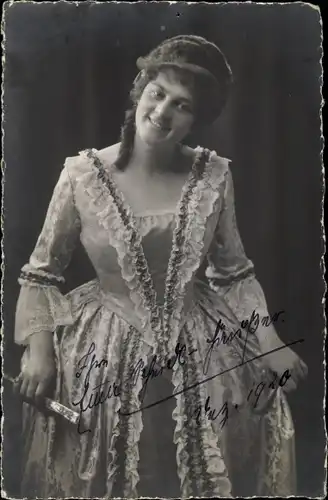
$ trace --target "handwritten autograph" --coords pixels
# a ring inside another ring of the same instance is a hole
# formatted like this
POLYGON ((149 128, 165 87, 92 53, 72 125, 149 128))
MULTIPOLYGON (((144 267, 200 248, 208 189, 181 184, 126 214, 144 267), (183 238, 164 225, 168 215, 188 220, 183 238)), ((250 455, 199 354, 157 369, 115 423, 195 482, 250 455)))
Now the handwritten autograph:
POLYGON ((78 401, 72 403, 73 406, 80 406, 80 417, 78 423, 78 431, 80 435, 86 432, 91 432, 91 429, 81 430, 80 426, 82 414, 88 409, 96 407, 112 397, 116 397, 120 395, 120 385, 116 383, 110 384, 108 380, 95 386, 90 389, 90 373, 95 368, 108 367, 108 362, 105 358, 98 361, 94 353, 96 347, 94 342, 92 342, 86 355, 83 356, 79 361, 78 366, 78 370, 75 374, 76 378, 81 378, 82 374, 86 371, 83 386, 83 393, 81 397, 78 401))
POLYGON ((171 399, 178 395, 193 389, 196 387, 201 385, 220 376, 232 371, 238 368, 254 361, 257 359, 263 358, 275 352, 282 350, 291 346, 299 343, 304 342, 304 339, 300 339, 295 341, 291 342, 262 354, 254 357, 245 361, 245 360, 235 366, 220 372, 216 374, 206 378, 179 391, 175 392, 175 393, 164 398, 158 400, 153 403, 149 404, 131 412, 124 413, 120 411, 121 414, 127 416, 140 412, 155 406, 171 399))
POLYGON ((259 314, 255 311, 252 312, 250 319, 243 320, 240 327, 236 331, 228 332, 225 324, 220 319, 217 324, 216 329, 212 338, 205 340, 210 346, 204 359, 203 370, 204 376, 208 373, 211 357, 213 350, 221 345, 231 344, 236 337, 242 339, 243 333, 245 334, 245 338, 242 356, 242 361, 244 361, 247 342, 249 334, 254 335, 259 328, 260 324, 264 327, 268 327, 278 321, 285 312, 284 309, 270 316, 265 316, 261 319, 259 314))
MULTIPOLYGON (((78 401, 72 402, 72 406, 79 406, 80 410, 80 416, 78 424, 78 431, 81 435, 85 432, 91 432, 90 428, 82 431, 80 426, 82 413, 103 403, 110 398, 120 396, 121 392, 121 385, 117 382, 110 384, 108 380, 90 388, 90 375, 92 370, 108 366, 108 361, 105 359, 97 360, 95 353, 96 343, 92 342, 86 355, 81 358, 78 363, 78 369, 75 374, 76 378, 80 378, 84 373, 83 389, 83 393, 81 397, 78 401)), ((142 403, 144 398, 149 380, 164 374, 164 370, 173 370, 176 363, 180 366, 186 363, 186 345, 178 342, 176 346, 174 355, 165 361, 164 366, 158 366, 158 358, 155 354, 151 360, 149 366, 145 365, 144 361, 140 358, 135 367, 132 368, 130 376, 133 385, 137 385, 138 377, 142 376, 143 381, 143 385, 139 396, 142 403)))
MULTIPOLYGON (((241 362, 235 366, 215 374, 164 398, 158 400, 151 404, 141 407, 133 412, 125 413, 119 410, 120 415, 128 416, 160 404, 183 393, 224 374, 272 353, 304 341, 304 338, 289 343, 252 358, 245 360, 246 345, 250 334, 255 334, 259 326, 267 327, 279 320, 285 311, 280 311, 271 316, 261 318, 257 312, 253 311, 251 317, 241 322, 241 327, 234 332, 228 332, 221 318, 217 324, 215 332, 212 338, 206 340, 209 345, 203 364, 203 374, 207 374, 213 350, 223 344, 229 344, 237 337, 241 338, 245 332, 245 340, 241 362)), ((87 353, 79 361, 76 377, 79 378, 85 373, 83 388, 83 393, 80 399, 71 404, 80 407, 80 416, 78 428, 78 433, 91 432, 91 429, 81 430, 80 425, 81 417, 84 412, 101 404, 112 397, 118 397, 121 393, 121 385, 118 381, 110 384, 108 380, 90 389, 90 374, 92 370, 109 366, 106 359, 97 360, 95 353, 95 344, 92 342, 87 353)), ((157 356, 153 356, 149 365, 145 365, 144 361, 140 359, 130 372, 133 385, 137 385, 138 377, 142 376, 143 384, 139 397, 142 404, 149 380, 162 375, 165 370, 172 370, 177 362, 179 367, 185 364, 187 356, 196 351, 187 352, 186 344, 177 343, 173 356, 166 361, 164 366, 159 366, 157 356)), ((217 414, 210 406, 209 397, 205 405, 205 413, 212 419, 227 411, 224 405, 217 414)), ((285 371, 282 377, 287 376, 285 371)))
MULTIPOLYGON (((165 361, 164 365, 160 366, 158 364, 158 359, 157 354, 153 356, 149 365, 150 366, 145 366, 144 361, 140 358, 136 365, 131 372, 131 377, 134 387, 137 383, 137 379, 141 376, 143 380, 143 384, 139 396, 141 402, 143 402, 146 393, 147 385, 150 379, 155 378, 164 374, 164 371, 170 370, 171 372, 178 361, 178 366, 181 366, 185 364, 187 354, 186 349, 186 345, 178 342, 176 346, 174 355, 165 361)), ((196 349, 188 353, 189 355, 196 351, 196 349)))

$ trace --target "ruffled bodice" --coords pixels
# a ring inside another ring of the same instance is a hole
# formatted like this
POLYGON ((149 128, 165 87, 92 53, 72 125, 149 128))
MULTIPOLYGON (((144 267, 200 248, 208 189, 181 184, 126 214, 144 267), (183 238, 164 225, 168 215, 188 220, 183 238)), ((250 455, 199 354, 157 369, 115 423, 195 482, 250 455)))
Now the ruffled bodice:
MULTIPOLYGON (((229 171, 227 160, 219 157, 213 152, 209 155, 202 173, 191 172, 183 188, 178 205, 170 211, 138 214, 134 214, 115 185, 108 169, 104 168, 94 150, 84 152, 78 157, 68 158, 57 185, 49 207, 45 224, 29 263, 23 267, 20 282, 23 286, 19 300, 16 324, 16 340, 21 343, 30 333, 58 325, 70 323, 69 305, 58 295, 58 286, 79 237, 91 261, 99 279, 101 295, 104 303, 127 319, 135 326, 144 331, 144 341, 153 348, 163 330, 171 349, 175 344, 177 335, 194 300, 194 285, 197 272, 213 240, 226 190, 229 171), (26 309, 27 302, 30 307, 34 301, 33 318, 26 309)), ((252 272, 252 263, 243 255, 237 266, 252 272)), ((203 275, 208 290, 211 282, 203 275)), ((198 148, 199 157, 205 152, 202 148, 198 148)), ((228 271, 235 274, 236 268, 228 271)), ((231 233, 230 240, 236 236, 231 233)))

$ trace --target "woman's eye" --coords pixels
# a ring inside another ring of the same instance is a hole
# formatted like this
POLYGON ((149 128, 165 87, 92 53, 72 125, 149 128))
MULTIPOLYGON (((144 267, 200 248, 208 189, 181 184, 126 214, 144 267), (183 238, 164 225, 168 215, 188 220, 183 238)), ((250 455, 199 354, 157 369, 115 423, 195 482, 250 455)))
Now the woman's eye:
POLYGON ((191 113, 193 112, 192 107, 190 104, 186 103, 179 103, 177 107, 178 107, 178 109, 182 111, 187 113, 191 113))
POLYGON ((151 89, 150 92, 149 92, 152 97, 157 98, 163 97, 163 93, 160 91, 155 89, 151 89))

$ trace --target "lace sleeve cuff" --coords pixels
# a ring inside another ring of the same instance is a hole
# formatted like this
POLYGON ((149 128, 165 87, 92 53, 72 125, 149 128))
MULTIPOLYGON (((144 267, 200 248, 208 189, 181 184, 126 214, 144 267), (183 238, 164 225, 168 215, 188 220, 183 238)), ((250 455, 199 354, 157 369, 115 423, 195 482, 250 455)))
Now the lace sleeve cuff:
POLYGON ((52 285, 44 285, 32 281, 28 283, 22 278, 19 278, 21 288, 16 310, 15 333, 15 343, 25 345, 28 343, 28 337, 35 333, 43 331, 54 331, 58 326, 72 324, 73 321, 69 299, 62 294, 56 286, 52 285))
POLYGON ((254 273, 250 273, 233 282, 229 285, 220 287, 220 292, 224 297, 225 300, 240 322, 248 318, 252 315, 253 311, 259 314, 260 318, 268 315, 267 304, 262 288, 257 279, 254 273))

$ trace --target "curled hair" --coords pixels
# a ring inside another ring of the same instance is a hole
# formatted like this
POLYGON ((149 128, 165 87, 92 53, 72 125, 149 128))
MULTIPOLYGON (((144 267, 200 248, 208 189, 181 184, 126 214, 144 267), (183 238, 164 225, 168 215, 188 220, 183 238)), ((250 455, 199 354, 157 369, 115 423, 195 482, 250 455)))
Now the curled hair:
POLYGON ((117 158, 115 162, 116 168, 123 170, 127 164, 132 154, 134 144, 135 132, 135 116, 136 110, 134 105, 133 107, 125 112, 125 119, 123 125, 121 129, 121 141, 119 150, 117 158))
MULTIPOLYGON (((145 69, 140 72, 135 79, 129 95, 131 105, 125 113, 125 117, 123 125, 121 129, 121 142, 117 158, 115 162, 116 168, 123 170, 129 162, 133 151, 135 134, 135 122, 136 108, 146 86, 157 77, 161 69, 145 69)), ((184 69, 175 67, 174 72, 180 83, 188 88, 194 97, 195 103, 195 120, 194 127, 204 124, 207 120, 206 111, 208 109, 204 102, 208 103, 209 87, 210 83, 204 78, 200 76, 196 76, 184 69)))
POLYGON ((143 91, 148 84, 154 77, 149 71, 141 71, 134 81, 132 88, 129 95, 131 103, 131 107, 126 110, 124 122, 121 131, 121 142, 117 158, 115 162, 116 168, 123 170, 127 165, 132 154, 134 144, 135 132, 135 122, 136 108, 143 91))

